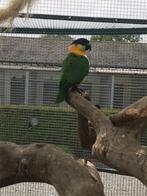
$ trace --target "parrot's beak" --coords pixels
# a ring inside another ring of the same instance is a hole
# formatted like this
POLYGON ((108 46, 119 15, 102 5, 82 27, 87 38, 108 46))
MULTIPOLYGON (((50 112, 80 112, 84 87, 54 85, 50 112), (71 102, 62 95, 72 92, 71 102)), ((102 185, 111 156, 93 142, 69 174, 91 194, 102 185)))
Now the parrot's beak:
POLYGON ((91 47, 92 48, 90 43, 86 45, 86 50, 87 50, 91 51, 91 47))

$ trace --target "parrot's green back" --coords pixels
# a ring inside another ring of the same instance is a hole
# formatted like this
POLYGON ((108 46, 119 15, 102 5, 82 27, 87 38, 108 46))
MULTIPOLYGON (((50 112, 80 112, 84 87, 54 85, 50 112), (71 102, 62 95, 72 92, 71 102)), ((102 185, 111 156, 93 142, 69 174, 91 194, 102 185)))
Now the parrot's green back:
POLYGON ((80 56, 73 53, 69 53, 65 60, 64 60, 62 65, 61 76, 59 86, 59 92, 56 101, 56 103, 59 103, 65 100, 66 97, 68 92, 68 89, 75 85, 80 83, 88 73, 89 71, 89 62, 86 56, 80 56))

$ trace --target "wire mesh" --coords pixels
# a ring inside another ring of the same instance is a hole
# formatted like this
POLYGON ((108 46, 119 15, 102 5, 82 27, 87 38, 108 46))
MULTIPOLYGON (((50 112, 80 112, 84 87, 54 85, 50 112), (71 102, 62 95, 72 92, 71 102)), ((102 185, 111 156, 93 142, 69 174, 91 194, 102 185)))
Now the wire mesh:
MULTIPOLYGON (((146 196, 147 191, 146 190, 146 189, 140 182, 135 179, 130 177, 122 176, 114 174, 110 174, 102 172, 100 172, 100 175, 102 179, 102 181, 104 185, 104 191, 106 196, 119 196, 117 195, 126 196, 146 196)), ((6 196, 27 196, 25 195, 31 196, 35 196, 39 195, 44 196, 59 196, 55 189, 51 186, 46 184, 40 183, 21 183, 23 184, 19 184, 3 188, 0 189, 0 194, 6 196)))
MULTIPOLYGON (((131 33, 133 32, 143 34, 143 31, 147 33, 146 29, 147 27, 146 16, 146 12, 147 4, 145 0, 142 0, 138 2, 135 0, 116 1, 112 0, 108 1, 86 0, 71 0, 73 1, 65 0, 59 1, 37 0, 32 8, 30 13, 32 14, 28 20, 21 18, 16 18, 11 25, 5 22, 1 24, 1 27, 7 27, 11 26, 16 28, 14 32, 24 33, 28 32, 33 33, 33 31, 29 31, 33 28, 34 32, 47 33, 53 34, 53 30, 57 29, 56 30, 57 33, 67 33, 68 30, 70 34, 77 31, 82 34, 87 32, 89 35, 93 32, 99 32, 103 33, 103 30, 106 34, 108 32, 103 29, 109 29, 113 30, 108 33, 116 33, 116 29, 121 29, 122 34, 126 31, 131 33), (93 31, 89 31, 89 29, 93 29, 93 31), (131 29, 131 32, 126 30, 131 29), (45 20, 49 18, 51 20, 45 20)), ((7 1, 2 0, 0 5, 6 5, 7 1)), ((21 12, 26 13, 26 9, 21 12)), ((1 28, 2 31, 5 31, 6 29, 1 28)))
MULTIPOLYGON (((73 154, 76 158, 85 156, 91 158, 90 152, 82 149, 80 145, 77 128, 77 113, 65 103, 58 105, 54 103, 57 95, 59 78, 62 62, 67 54, 67 48, 73 39, 80 37, 91 39, 92 45, 92 51, 88 55, 91 65, 90 72, 81 87, 90 93, 92 104, 99 104, 104 112, 109 115, 129 105, 147 94, 147 58, 146 54, 147 48, 147 17, 146 13, 147 7, 147 2, 143 0, 138 1, 134 0, 115 1, 91 0, 37 0, 33 6, 29 18, 25 18, 23 13, 26 13, 26 9, 15 19, 11 25, 7 22, 0 24, 0 129, 0 140, 15 142, 19 144, 26 144, 36 142, 54 143, 67 152, 73 154)), ((146 188, 138 181, 131 177, 113 174, 117 172, 100 163, 96 163, 97 168, 101 170, 100 174, 102 178, 107 196, 114 195, 131 196, 145 196, 147 192, 146 188), (109 171, 109 173, 101 171, 109 171)), ((53 196, 57 195, 55 189, 49 185, 36 183, 26 183, 0 189, 0 195, 19 195, 24 196, 28 195, 32 196, 40 194, 42 196, 48 195, 53 196)), ((146 129, 140 143, 147 146, 147 132, 146 129)), ((9 0, 1 0, 0 5, 6 5, 9 0)))

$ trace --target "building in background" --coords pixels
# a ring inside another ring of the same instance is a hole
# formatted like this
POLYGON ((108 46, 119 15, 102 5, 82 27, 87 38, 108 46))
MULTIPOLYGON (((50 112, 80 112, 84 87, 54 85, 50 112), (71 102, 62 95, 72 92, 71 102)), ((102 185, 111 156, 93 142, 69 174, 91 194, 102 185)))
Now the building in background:
MULTIPOLYGON (((61 65, 63 60, 67 54, 67 47, 71 41, 69 40, 50 38, 46 38, 0 37, 0 104, 9 104, 54 105, 58 89, 58 84, 61 65)), ((91 64, 91 69, 89 75, 84 81, 83 88, 88 91, 94 104, 100 104, 102 108, 122 108, 132 103, 147 94, 147 44, 143 43, 132 43, 110 42, 103 42, 93 41, 91 54, 89 56, 91 64)), ((60 104, 65 107, 66 103, 60 104)))

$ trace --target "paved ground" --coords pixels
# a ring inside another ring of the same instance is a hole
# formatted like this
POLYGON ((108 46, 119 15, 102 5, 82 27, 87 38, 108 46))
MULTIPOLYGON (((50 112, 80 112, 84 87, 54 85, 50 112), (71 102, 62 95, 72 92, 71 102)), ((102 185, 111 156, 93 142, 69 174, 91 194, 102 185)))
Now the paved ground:
POLYGON ((122 176, 115 174, 100 173, 102 180, 104 184, 104 188, 106 196, 147 196, 147 189, 141 182, 136 179, 132 177, 122 176))
MULTIPOLYGON (((100 173, 103 183, 104 183, 105 191, 106 196, 147 196, 147 190, 139 181, 134 178, 122 176, 117 175, 113 174, 100 173)), ((58 195, 53 187, 46 184, 41 183, 21 183, 23 184, 19 184, 0 189, 0 196, 58 196, 58 195)))

